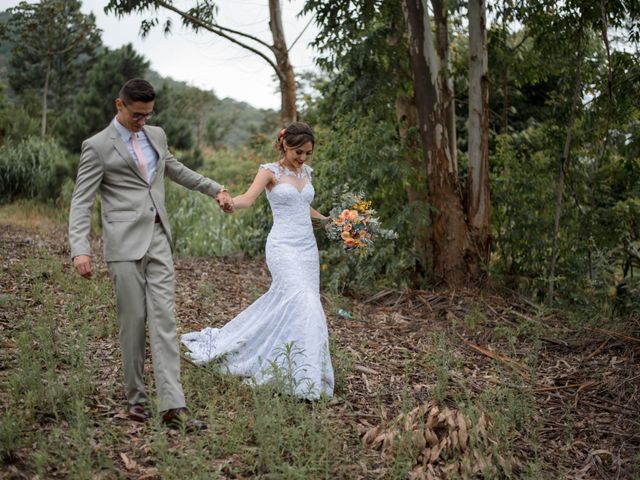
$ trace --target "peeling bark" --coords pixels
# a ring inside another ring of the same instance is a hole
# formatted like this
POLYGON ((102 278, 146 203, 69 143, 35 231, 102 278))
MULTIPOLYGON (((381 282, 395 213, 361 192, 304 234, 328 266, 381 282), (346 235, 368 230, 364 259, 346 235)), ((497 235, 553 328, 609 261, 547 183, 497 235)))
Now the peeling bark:
POLYGON ((466 189, 466 206, 471 238, 482 263, 471 267, 478 270, 475 275, 479 277, 488 265, 491 239, 491 226, 490 219, 491 211, 489 181, 489 110, 488 97, 489 93, 488 64, 486 42, 486 7, 485 0, 470 0, 468 8, 469 28, 469 106, 468 129, 468 173, 466 189))
POLYGON ((451 157, 453 170, 458 174, 457 150, 457 134, 455 110, 455 99, 453 78, 450 74, 451 68, 451 60, 448 21, 448 17, 446 9, 446 3, 441 0, 432 0, 436 32, 436 49, 441 63, 440 68, 444 69, 441 74, 444 77, 441 88, 442 92, 442 100, 445 105, 449 143, 449 150, 451 157))
MULTIPOLYGON (((412 72, 424 156, 427 162, 428 199, 432 209, 431 218, 431 243, 433 251, 433 278, 438 283, 457 288, 476 281, 467 267, 475 262, 475 254, 470 244, 455 156, 452 152, 449 132, 450 118, 450 101, 446 72, 441 67, 447 59, 439 55, 437 48, 442 48, 443 42, 436 46, 432 32, 426 0, 403 0, 403 8, 408 29, 412 72)), ((436 21, 446 19, 441 1, 433 0, 436 21)), ((441 34, 446 31, 446 24, 435 28, 441 34)))

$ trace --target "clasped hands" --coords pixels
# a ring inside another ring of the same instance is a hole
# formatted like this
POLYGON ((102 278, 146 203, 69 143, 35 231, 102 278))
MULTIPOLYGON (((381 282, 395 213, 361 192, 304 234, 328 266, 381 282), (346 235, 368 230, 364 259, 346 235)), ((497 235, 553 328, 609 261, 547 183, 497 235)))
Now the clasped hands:
MULTIPOLYGON (((73 263, 76 270, 81 276, 88 279, 92 277, 91 256, 87 255, 79 255, 73 258, 73 263)), ((229 194, 227 190, 223 188, 215 197, 215 200, 225 213, 231 213, 235 210, 232 197, 229 194)))
POLYGON ((223 188, 218 193, 214 198, 223 211, 227 213, 232 213, 235 209, 232 197, 229 194, 227 190, 223 188))

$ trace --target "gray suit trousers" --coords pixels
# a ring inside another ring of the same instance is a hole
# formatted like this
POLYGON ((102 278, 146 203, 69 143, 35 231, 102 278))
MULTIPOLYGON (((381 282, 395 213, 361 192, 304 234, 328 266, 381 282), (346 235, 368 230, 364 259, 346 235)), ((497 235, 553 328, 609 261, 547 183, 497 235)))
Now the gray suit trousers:
POLYGON ((120 342, 124 369, 126 396, 130 404, 145 403, 149 400, 145 391, 144 372, 146 338, 145 333, 145 322, 148 327, 155 381, 161 411, 185 406, 185 400, 180 378, 180 359, 174 312, 175 302, 174 286, 175 278, 171 248, 166 234, 161 224, 155 223, 151 244, 142 259, 135 261, 116 261, 108 262, 108 269, 114 284, 116 295, 120 342))

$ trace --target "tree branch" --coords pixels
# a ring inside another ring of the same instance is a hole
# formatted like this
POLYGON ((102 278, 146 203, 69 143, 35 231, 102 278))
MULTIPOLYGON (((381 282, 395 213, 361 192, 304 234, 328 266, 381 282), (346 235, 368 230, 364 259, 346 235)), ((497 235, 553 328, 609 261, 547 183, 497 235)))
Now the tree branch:
POLYGON ((162 0, 155 0, 156 4, 176 13, 193 24, 224 38, 241 47, 254 53, 264 59, 274 70, 280 79, 284 78, 284 75, 274 61, 272 60, 262 52, 224 33, 224 31, 244 36, 266 46, 271 52, 274 48, 263 41, 253 36, 224 27, 210 24, 186 12, 180 10, 174 6, 162 0))
POLYGON ((291 44, 286 51, 290 52, 291 50, 304 33, 310 25, 315 18, 314 14, 309 21, 299 34, 291 44))
POLYGON ((256 37, 249 34, 216 24, 212 24, 212 26, 222 31, 224 31, 242 36, 252 40, 264 46, 273 52, 273 46, 262 40, 256 37))

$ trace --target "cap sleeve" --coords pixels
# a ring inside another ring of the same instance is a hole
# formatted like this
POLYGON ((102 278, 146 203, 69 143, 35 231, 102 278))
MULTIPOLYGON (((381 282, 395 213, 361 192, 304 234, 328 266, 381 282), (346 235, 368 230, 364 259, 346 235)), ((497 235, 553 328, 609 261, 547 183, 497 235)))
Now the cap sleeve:
POLYGON ((274 175, 277 183, 280 179, 280 168, 274 163, 268 163, 266 164, 261 164, 259 168, 264 169, 271 171, 274 175))
POLYGON ((305 163, 303 169, 304 167, 305 172, 311 182, 312 179, 312 176, 313 168, 306 164, 305 163))

